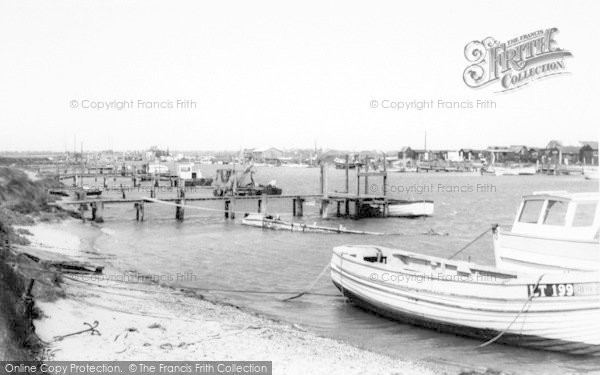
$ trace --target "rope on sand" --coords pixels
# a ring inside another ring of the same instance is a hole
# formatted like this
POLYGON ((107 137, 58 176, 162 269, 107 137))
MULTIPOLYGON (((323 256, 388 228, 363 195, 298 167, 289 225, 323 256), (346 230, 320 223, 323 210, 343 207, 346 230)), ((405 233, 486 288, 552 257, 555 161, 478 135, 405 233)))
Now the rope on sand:
POLYGON ((286 302, 300 297, 309 293, 311 289, 312 289, 330 267, 330 263, 328 262, 316 279, 315 278, 304 291, 293 296, 285 299, 282 301, 286 302))

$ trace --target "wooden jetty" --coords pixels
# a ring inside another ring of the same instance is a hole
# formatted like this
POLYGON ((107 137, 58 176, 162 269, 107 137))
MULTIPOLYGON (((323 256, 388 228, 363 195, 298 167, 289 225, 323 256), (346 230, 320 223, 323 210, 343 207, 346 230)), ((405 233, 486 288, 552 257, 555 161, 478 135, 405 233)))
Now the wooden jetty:
POLYGON ((65 206, 75 206, 81 218, 85 221, 85 211, 91 211, 91 220, 95 222, 104 222, 103 213, 105 205, 122 204, 133 204, 136 212, 136 220, 143 221, 145 214, 145 205, 149 203, 154 203, 170 205, 175 207, 175 218, 180 221, 184 220, 186 208, 195 209, 202 209, 223 212, 225 219, 235 219, 236 209, 236 201, 245 200, 252 200, 257 201, 257 212, 264 213, 267 211, 268 201, 275 199, 287 199, 292 201, 292 211, 294 216, 303 216, 304 211, 303 206, 307 199, 320 199, 321 195, 314 194, 296 195, 275 195, 239 196, 229 196, 217 197, 213 196, 191 197, 185 197, 185 189, 180 189, 177 197, 173 198, 160 198, 148 197, 124 199, 81 199, 69 201, 61 201, 50 205, 61 208, 65 206), (188 205, 191 202, 202 202, 205 201, 219 201, 223 202, 224 206, 223 210, 211 209, 188 205))
MULTIPOLYGON (((320 214, 323 218, 327 218, 331 210, 331 206, 335 206, 335 216, 356 219, 368 217, 389 217, 389 206, 398 200, 389 198, 386 191, 387 179, 386 161, 384 156, 382 170, 370 170, 370 162, 368 158, 360 165, 356 165, 356 194, 350 193, 350 184, 349 173, 350 167, 349 155, 345 156, 345 191, 330 192, 328 186, 328 165, 321 165, 320 172, 320 190, 318 194, 266 195, 237 195, 215 196, 201 196, 187 197, 183 184, 177 183, 170 185, 177 187, 177 197, 158 198, 154 187, 158 186, 157 179, 152 185, 148 197, 125 198, 125 193, 121 199, 111 199, 81 196, 74 200, 57 202, 54 206, 64 208, 68 206, 73 207, 82 219, 86 221, 85 212, 91 211, 91 221, 104 222, 103 212, 106 205, 121 204, 133 204, 135 211, 135 219, 142 222, 145 218, 145 206, 150 203, 174 206, 176 220, 183 221, 185 217, 185 209, 201 209, 222 212, 225 219, 235 219, 236 213, 236 202, 242 200, 251 200, 256 201, 257 213, 267 213, 268 201, 275 199, 286 199, 292 202, 291 212, 294 217, 300 217, 304 215, 304 205, 307 199, 320 201, 320 214), (210 209, 190 205, 191 202, 202 202, 204 201, 218 201, 223 202, 223 209, 210 209), (370 185, 374 178, 381 178, 381 185, 370 185)), ((74 180, 76 175, 70 175, 74 180)), ((105 175, 101 177, 111 177, 105 175)))

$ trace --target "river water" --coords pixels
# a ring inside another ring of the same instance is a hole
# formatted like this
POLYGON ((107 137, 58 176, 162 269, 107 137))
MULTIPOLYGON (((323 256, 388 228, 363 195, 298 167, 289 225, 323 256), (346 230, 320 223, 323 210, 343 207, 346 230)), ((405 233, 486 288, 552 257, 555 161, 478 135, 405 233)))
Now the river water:
MULTIPOLYGON (((432 255, 448 257, 495 223, 507 228, 511 224, 521 196, 539 190, 598 191, 598 182, 584 180, 582 176, 481 176, 477 174, 434 173, 390 174, 387 189, 390 195, 400 198, 431 199, 435 201, 435 213, 433 217, 416 219, 382 218, 354 220, 342 218, 320 219, 318 203, 307 201, 302 221, 332 226, 343 225, 352 229, 388 233, 384 236, 296 233, 264 230, 240 225, 241 214, 236 221, 224 220, 221 212, 186 209, 184 222, 174 221, 174 207, 146 204, 145 222, 136 222, 133 205, 106 205, 104 215, 105 223, 101 225, 102 235, 95 240, 94 248, 116 269, 122 272, 134 271, 145 274, 164 284, 189 288, 271 291, 300 291, 313 281, 330 260, 332 247, 344 244, 372 244, 399 248, 432 255), (425 235, 429 230, 444 235, 425 235)), ((459 363, 520 373, 589 373, 600 370, 600 360, 491 344, 482 350, 476 348, 480 341, 437 332, 389 320, 357 308, 341 297, 326 272, 312 291, 329 295, 323 296, 309 295, 290 302, 281 302, 288 294, 248 294, 240 292, 203 292, 207 297, 236 304, 273 318, 297 324, 319 335, 344 341, 354 346, 404 359, 429 363, 459 363)), ((269 168, 258 168, 254 179, 263 184, 275 179, 285 194, 315 194, 319 192, 319 168, 269 168)), ((457 257, 485 264, 493 264, 492 235, 486 235, 457 257)), ((292 202, 288 200, 270 200, 268 206, 269 212, 282 214, 282 218, 291 219, 292 202)), ((344 189, 344 170, 329 169, 329 190, 344 189)), ((236 210, 256 212, 256 202, 238 202, 236 210)), ((222 209, 222 202, 194 202, 197 207, 222 209)), ((369 191, 382 192, 381 179, 371 177, 369 191)), ((111 179, 109 185, 129 184, 128 179, 111 179)), ((350 185, 352 192, 357 188, 355 175, 351 170, 350 185)), ((149 196, 147 192, 126 192, 128 197, 149 196)), ((205 166, 204 175, 213 176, 214 166, 205 166)), ((187 196, 212 194, 210 190, 201 190, 187 196)), ((121 193, 107 192, 106 197, 118 197, 121 193)), ((174 196, 174 193, 162 192, 157 196, 174 196)))

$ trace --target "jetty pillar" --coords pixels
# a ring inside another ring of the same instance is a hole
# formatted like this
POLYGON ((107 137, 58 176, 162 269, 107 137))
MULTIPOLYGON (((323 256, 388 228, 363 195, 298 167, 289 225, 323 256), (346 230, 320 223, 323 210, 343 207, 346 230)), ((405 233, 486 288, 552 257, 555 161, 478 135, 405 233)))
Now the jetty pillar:
POLYGON ((180 199, 177 199, 176 203, 177 203, 175 216, 177 220, 182 221, 184 220, 184 216, 185 208, 184 209, 185 201, 185 191, 182 189, 180 189, 178 194, 180 199))
POLYGON ((320 213, 323 219, 326 219, 328 214, 328 210, 329 200, 330 199, 324 198, 321 200, 321 204, 320 213))
POLYGON ((103 213, 104 203, 102 202, 92 202, 91 204, 92 216, 92 220, 97 223, 102 223, 104 222, 103 217, 103 213))
POLYGON ((134 203, 134 207, 136 211, 136 221, 144 221, 144 202, 142 201, 143 202, 138 202, 134 203))
POLYGON ((294 216, 302 217, 303 215, 303 209, 304 199, 300 197, 298 197, 295 199, 294 210, 294 216))

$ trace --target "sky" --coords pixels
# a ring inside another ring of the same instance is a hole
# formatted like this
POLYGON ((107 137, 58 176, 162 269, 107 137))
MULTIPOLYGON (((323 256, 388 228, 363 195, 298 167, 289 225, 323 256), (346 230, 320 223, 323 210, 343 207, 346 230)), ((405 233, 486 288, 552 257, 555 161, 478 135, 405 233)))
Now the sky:
POLYGON ((255 147, 312 148, 359 150, 392 150, 407 146, 423 148, 426 131, 428 149, 483 148, 492 145, 524 144, 543 147, 551 138, 573 143, 582 140, 598 140, 600 85, 600 52, 595 39, 600 33, 600 1, 432 1, 428 2, 356 1, 175 1, 3 0, 0 4, 0 151, 48 150, 61 151, 82 147, 86 150, 122 150, 145 149, 153 145, 174 150, 236 150, 255 147), (463 82, 463 72, 469 64, 463 53, 468 42, 491 37, 503 42, 537 30, 558 27, 557 46, 572 52, 573 58, 564 59, 568 73, 537 81, 517 90, 498 92, 499 84, 473 89, 463 82), (436 108, 439 102, 495 101, 495 108, 436 108), (430 109, 391 109, 391 103, 433 100, 436 106, 430 109))

